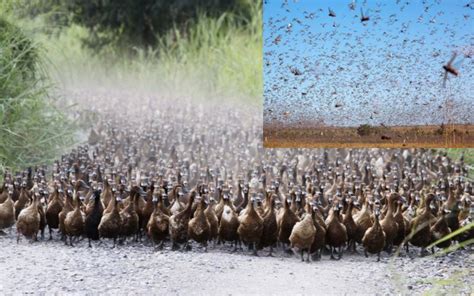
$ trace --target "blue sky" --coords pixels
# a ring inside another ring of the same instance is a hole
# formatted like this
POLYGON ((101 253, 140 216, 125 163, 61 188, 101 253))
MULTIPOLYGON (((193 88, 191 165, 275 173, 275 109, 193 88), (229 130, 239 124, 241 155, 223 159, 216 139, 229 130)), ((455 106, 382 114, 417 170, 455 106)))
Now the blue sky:
POLYGON ((435 124, 450 121, 458 123, 474 123, 474 1, 465 0, 425 1, 355 1, 355 10, 350 9, 351 0, 320 0, 280 1, 264 0, 264 117, 265 123, 278 122, 289 124, 320 122, 330 125, 346 126, 363 124, 386 125, 435 124), (454 63, 461 74, 457 77, 450 76, 444 89, 442 65, 447 63, 454 51, 459 53, 454 63), (370 20, 364 23, 360 21, 361 7, 370 20), (336 17, 328 16, 328 6, 335 12, 336 17), (473 58, 463 57, 468 52, 472 52, 473 58), (294 75, 296 68, 302 75, 294 75))

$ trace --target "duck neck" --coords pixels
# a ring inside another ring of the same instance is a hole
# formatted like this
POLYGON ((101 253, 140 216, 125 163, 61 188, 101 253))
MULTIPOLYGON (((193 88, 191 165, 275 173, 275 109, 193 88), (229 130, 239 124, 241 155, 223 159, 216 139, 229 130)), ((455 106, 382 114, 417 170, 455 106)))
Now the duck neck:
POLYGON ((73 208, 73 198, 70 194, 66 194, 66 198, 65 207, 72 208, 73 208))
POLYGON ((99 211, 101 207, 101 205, 100 194, 98 193, 93 193, 94 195, 94 205, 93 209, 96 211, 99 211))
POLYGON ((430 205, 431 205, 432 198, 428 196, 429 197, 425 197, 424 202, 425 202, 424 206, 425 206, 426 213, 431 213, 430 205))
POLYGON ((196 214, 194 215, 198 216, 198 215, 200 216, 204 214, 205 205, 204 198, 205 197, 201 197, 201 199, 196 209, 196 214))
POLYGON ((394 201, 391 197, 389 198, 388 199, 387 212, 387 216, 389 215, 393 215, 393 205, 394 201))
POLYGON ((269 208, 270 208, 272 203, 271 194, 269 193, 268 192, 266 196, 265 205, 269 208))
POLYGON ((374 224, 374 228, 377 229, 381 227, 379 221, 379 217, 378 215, 374 215, 375 218, 374 221, 375 219, 374 224))
POLYGON ((131 212, 135 211, 135 205, 137 197, 137 194, 139 193, 136 193, 130 196, 130 202, 128 206, 129 211, 131 212))
POLYGON ((191 213, 192 209, 192 206, 194 202, 195 194, 196 193, 192 193, 190 197, 187 205, 186 210, 187 213, 191 213))
POLYGON ((398 203, 397 208, 397 212, 394 214, 398 216, 398 215, 402 215, 403 209, 402 210, 403 205, 402 203, 398 203))
POLYGON ((111 212, 118 213, 117 197, 115 196, 113 196, 111 202, 110 201, 111 207, 111 212))
POLYGON ((352 215, 353 203, 354 202, 350 201, 347 206, 347 208, 345 214, 348 215, 352 215))
POLYGON ((80 210, 81 201, 78 195, 76 195, 76 199, 75 210, 78 211, 80 210))
POLYGON ((35 210, 37 208, 39 203, 39 199, 40 197, 34 194, 33 197, 33 201, 31 205, 35 210))

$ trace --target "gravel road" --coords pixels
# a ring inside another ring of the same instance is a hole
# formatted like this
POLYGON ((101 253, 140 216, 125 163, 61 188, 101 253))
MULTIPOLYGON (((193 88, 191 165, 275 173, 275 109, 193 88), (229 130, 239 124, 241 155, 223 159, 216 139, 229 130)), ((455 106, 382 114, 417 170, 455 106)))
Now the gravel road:
POLYGON ((474 290, 474 252, 464 250, 439 258, 428 257, 417 258, 414 249, 410 257, 404 256, 392 261, 385 253, 380 262, 376 262, 376 256, 367 258, 362 255, 346 255, 339 261, 332 261, 325 255, 320 262, 302 263, 297 256, 291 256, 276 252, 276 257, 266 257, 267 251, 261 251, 259 258, 244 252, 230 253, 230 246, 218 246, 205 253, 196 245, 189 252, 170 251, 168 244, 163 251, 155 251, 146 243, 126 243, 113 249, 110 242, 105 241, 101 245, 95 244, 89 249, 86 240, 77 243, 74 247, 66 246, 56 239, 52 241, 29 242, 24 239, 17 244, 13 230, 11 234, 0 236, 0 269, 2 273, 0 284, 0 294, 15 294, 19 293, 38 294, 64 293, 85 294, 97 293, 118 294, 164 294, 193 295, 197 294, 216 295, 265 294, 279 295, 376 294, 381 295, 398 293, 409 294, 420 294, 424 292, 473 294, 474 290))

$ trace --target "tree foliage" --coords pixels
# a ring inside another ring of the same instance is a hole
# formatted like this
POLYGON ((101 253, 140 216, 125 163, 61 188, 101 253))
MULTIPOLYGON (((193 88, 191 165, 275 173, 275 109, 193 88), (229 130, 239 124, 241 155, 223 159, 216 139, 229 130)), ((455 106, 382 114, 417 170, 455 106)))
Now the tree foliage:
POLYGON ((118 1, 112 0, 20 0, 22 4, 20 6, 22 12, 33 16, 45 14, 48 20, 57 25, 63 26, 72 23, 81 25, 89 29, 90 34, 85 43, 90 47, 99 48, 107 44, 131 45, 144 47, 153 46, 158 42, 159 38, 171 29, 176 29, 185 34, 187 29, 200 14, 204 14, 208 16, 218 18, 224 13, 231 13, 237 16, 234 20, 244 27, 251 19, 256 0, 122 0, 118 1))

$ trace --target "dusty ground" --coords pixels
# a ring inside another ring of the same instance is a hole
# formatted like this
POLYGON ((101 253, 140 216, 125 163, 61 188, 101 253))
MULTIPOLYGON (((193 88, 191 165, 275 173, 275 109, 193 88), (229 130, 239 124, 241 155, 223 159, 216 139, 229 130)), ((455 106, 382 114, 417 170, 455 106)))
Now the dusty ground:
POLYGON ((230 246, 219 246, 204 253, 198 246, 187 252, 170 251, 168 244, 163 251, 154 251, 148 243, 138 244, 130 242, 112 249, 109 241, 88 249, 86 239, 74 247, 66 246, 59 240, 30 243, 24 239, 17 245, 14 232, 0 237, 0 269, 2 273, 0 284, 0 294, 25 293, 58 293, 159 294, 167 293, 184 295, 204 294, 213 295, 266 294, 296 295, 311 294, 376 294, 380 295, 398 293, 408 294, 427 292, 472 294, 474 290, 474 252, 465 250, 440 258, 427 257, 419 258, 414 256, 415 251, 408 257, 404 255, 392 261, 385 253, 380 263, 373 257, 366 258, 361 255, 346 255, 339 261, 332 261, 325 255, 320 262, 302 263, 297 256, 285 255, 279 252, 273 257, 266 257, 267 251, 261 251, 259 257, 253 257, 246 252, 230 253, 230 246))
POLYGON ((270 148, 318 147, 337 148, 363 148, 368 147, 391 148, 417 147, 426 148, 464 148, 473 147, 474 143, 474 125, 450 125, 443 129, 438 126, 387 127, 371 127, 367 134, 359 135, 357 127, 320 127, 308 125, 297 126, 278 124, 264 124, 263 130, 264 146, 270 148))

